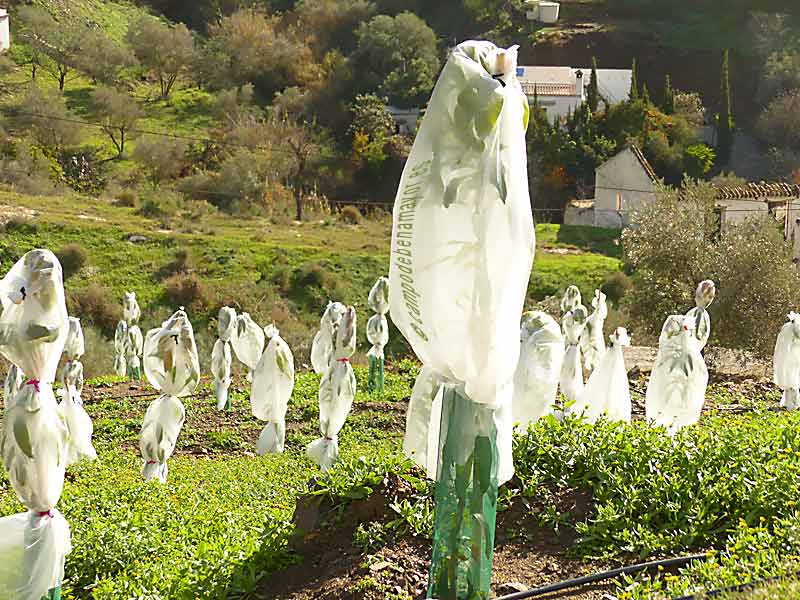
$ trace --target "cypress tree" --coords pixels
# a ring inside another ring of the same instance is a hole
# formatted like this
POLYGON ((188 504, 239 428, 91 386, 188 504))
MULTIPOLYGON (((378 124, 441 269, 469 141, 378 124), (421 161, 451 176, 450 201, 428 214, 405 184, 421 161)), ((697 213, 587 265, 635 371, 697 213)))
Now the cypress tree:
POLYGON ((668 73, 665 78, 664 99, 663 105, 664 113, 669 115, 674 114, 675 110, 674 90, 671 84, 671 79, 668 73))
POLYGON ((597 72, 597 61, 594 56, 592 59, 592 69, 587 94, 587 104, 592 113, 597 112, 600 99, 597 72))
POLYGON ((632 63, 632 74, 631 85, 629 94, 629 98, 631 101, 635 101, 639 99, 638 79, 637 66, 637 62, 635 58, 633 58, 632 63))
POLYGON ((646 83, 644 83, 642 87, 642 94, 641 98, 645 105, 649 105, 651 104, 651 100, 649 94, 648 88, 646 83))
POLYGON ((726 48, 723 55, 721 82, 722 103, 720 112, 717 116, 717 154, 721 160, 721 163, 725 163, 729 160, 733 144, 734 130, 734 120, 733 116, 730 84, 729 65, 729 53, 726 48))

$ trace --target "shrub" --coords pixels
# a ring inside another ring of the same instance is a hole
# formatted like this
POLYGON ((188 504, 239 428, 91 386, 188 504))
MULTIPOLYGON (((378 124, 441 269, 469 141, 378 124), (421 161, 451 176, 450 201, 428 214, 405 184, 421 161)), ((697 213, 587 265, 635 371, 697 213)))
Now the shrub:
POLYGON ((760 138, 766 143, 772 146, 800 148, 800 90, 793 90, 777 97, 767 106, 759 117, 755 127, 760 138))
POLYGON ((38 227, 35 221, 29 217, 24 215, 14 215, 8 219, 3 226, 2 230, 5 232, 35 233, 38 227))
POLYGON ((139 215, 159 221, 162 226, 169 227, 173 219, 179 214, 182 203, 182 197, 178 193, 163 191, 158 192, 151 192, 140 197, 140 206, 136 211, 139 215))
POLYGON ((133 152, 132 158, 141 165, 147 173, 152 184, 158 186, 161 182, 178 176, 185 165, 185 156, 187 149, 187 142, 177 139, 160 139, 155 136, 147 136, 138 142, 133 152))
POLYGON ((601 286, 601 290, 612 303, 617 304, 633 286, 631 279, 624 273, 620 271, 612 274, 606 278, 601 286))
POLYGON ((359 210, 354 206, 349 205, 343 207, 339 215, 339 220, 345 223, 355 225, 361 223, 362 216, 359 210))
POLYGON ((80 244, 72 243, 61 248, 56 254, 61 264, 63 272, 64 278, 67 279, 78 273, 86 264, 88 257, 87 251, 80 244))
POLYGON ((135 207, 138 199, 138 195, 134 191, 129 189, 125 189, 117 194, 114 201, 114 205, 121 207, 135 207))
POLYGON ((700 143, 688 146, 684 153, 684 167, 687 174, 692 177, 699 178, 703 177, 712 169, 716 156, 716 152, 706 144, 700 143))
POLYGON ((207 292, 204 284, 196 274, 192 273, 188 274, 178 273, 169 278, 166 282, 165 287, 166 300, 175 308, 179 306, 189 307, 193 307, 197 310, 202 310, 205 305, 207 297, 207 292))
POLYGON ((800 52, 785 49, 773 53, 768 58, 764 67, 759 92, 760 99, 765 103, 779 95, 791 90, 800 88, 800 52))
POLYGON ((67 300, 70 314, 79 317, 85 326, 92 325, 101 331, 106 337, 113 337, 118 323, 122 316, 122 309, 120 303, 112 291, 100 285, 92 283, 86 289, 69 293, 67 300))

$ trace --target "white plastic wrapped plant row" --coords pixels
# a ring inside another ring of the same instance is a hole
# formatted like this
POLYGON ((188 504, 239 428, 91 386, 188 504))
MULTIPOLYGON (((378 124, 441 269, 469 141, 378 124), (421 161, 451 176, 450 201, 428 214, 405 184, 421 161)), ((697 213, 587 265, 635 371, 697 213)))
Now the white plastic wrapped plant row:
POLYGON ((552 317, 543 312, 534 311, 523 313, 520 332, 521 351, 517 368, 514 378, 513 420, 519 430, 524 430, 547 414, 551 414, 556 401, 558 385, 565 353, 564 339, 558 324, 552 317))
MULTIPOLYGON (((487 42, 465 42, 453 50, 437 84, 402 176, 394 207, 390 270, 390 300, 392 319, 409 342, 424 365, 439 378, 463 387, 461 392, 474 402, 495 410, 506 404, 510 418, 511 386, 519 355, 519 321, 532 265, 535 240, 527 184, 525 130, 530 110, 515 75, 516 49, 502 50, 487 42), (505 74, 493 78, 488 67, 505 74)), ((500 481, 514 471, 510 454, 501 450, 500 481)), ((480 424, 484 428, 497 427, 498 437, 511 419, 501 423, 495 413, 495 423, 480 424)), ((424 439, 428 433, 414 434, 406 433, 424 439)), ((441 417, 431 414, 432 422, 441 417)))
POLYGON ((213 384, 218 410, 222 410, 228 406, 228 394, 231 381, 231 368, 232 364, 231 341, 237 326, 237 318, 235 310, 229 307, 223 307, 219 310, 217 323, 218 329, 218 338, 213 346, 211 361, 211 370, 214 380, 213 384))
POLYGON ((709 314, 707 310, 710 305, 714 300, 716 291, 714 282, 710 280, 705 280, 699 283, 695 294, 696 306, 685 314, 695 322, 694 334, 699 343, 700 351, 704 348, 710 335, 711 326, 709 314))
POLYGON ((588 318, 588 313, 585 307, 579 304, 565 314, 562 320, 562 325, 566 346, 566 350, 560 378, 560 389, 567 402, 576 402, 583 390, 584 386, 580 344, 580 340, 588 318))
POLYGON ((253 372, 256 368, 263 352, 265 343, 265 336, 264 331, 251 317, 246 311, 237 316, 236 327, 231 338, 231 343, 233 352, 237 359, 247 367, 248 371, 247 376, 247 380, 252 382, 253 372))
POLYGON ((330 302, 323 313, 320 322, 320 328, 313 339, 311 353, 311 361, 314 371, 318 374, 323 374, 327 369, 330 363, 334 348, 336 332, 344 315, 347 311, 347 307, 343 304, 338 302, 330 302))
POLYGON ((612 346, 604 355, 596 369, 592 372, 587 383, 575 404, 569 410, 570 414, 582 415, 590 422, 595 423, 601 416, 613 421, 631 422, 631 400, 627 372, 624 361, 623 348, 630 345, 630 339, 625 328, 619 327, 609 336, 612 346))
POLYGON ((659 340, 659 349, 646 392, 646 416, 648 420, 665 427, 671 434, 686 426, 696 423, 699 419, 703 407, 708 379, 708 372, 700 350, 700 345, 694 333, 695 322, 693 318, 682 315, 670 315, 665 321, 659 340))
POLYGON ((142 473, 146 480, 157 479, 163 483, 167 481, 167 461, 174 451, 177 439, 185 419, 185 407, 179 398, 190 395, 197 387, 200 377, 199 361, 192 326, 184 310, 179 310, 158 328, 152 329, 146 334, 144 348, 144 369, 147 379, 155 389, 161 391, 162 395, 151 403, 146 412, 140 434, 140 448, 144 462, 142 473))
POLYGON ((780 405, 790 410, 797 410, 800 406, 800 315, 791 311, 787 316, 788 322, 783 325, 778 335, 775 346, 773 358, 774 374, 774 383, 783 391, 780 405))
POLYGON ((70 435, 68 465, 74 464, 83 458, 94 460, 97 456, 92 444, 93 425, 91 419, 84 409, 81 395, 83 387, 83 366, 80 360, 85 350, 83 331, 79 319, 69 316, 68 332, 64 351, 67 360, 62 370, 62 388, 58 391, 61 398, 59 409, 67 425, 70 435))
POLYGON ((115 332, 114 343, 115 352, 114 369, 116 375, 123 377, 127 375, 127 360, 129 339, 127 323, 124 321, 119 321, 115 332))
POLYGON ((12 600, 37 600, 62 584, 65 556, 70 552, 70 535, 68 523, 55 507, 62 492, 68 454, 69 432, 58 410, 53 385, 68 329, 68 321, 61 266, 51 251, 38 249, 26 253, 0 282, 0 353, 27 375, 27 379, 19 389, 12 404, 6 408, 2 439, 3 460, 10 481, 19 499, 29 511, 0 519, 0 598, 12 600))
POLYGON ((387 277, 380 277, 374 285, 371 290, 368 297, 368 302, 371 309, 376 313, 368 320, 366 328, 366 335, 368 340, 372 345, 367 355, 383 360, 384 356, 383 350, 388 342, 389 335, 388 322, 386 315, 389 309, 389 281, 387 277))
POLYGON ((268 343, 254 374, 251 395, 251 407, 253 416, 268 423, 262 431, 255 449, 259 455, 283 452, 285 439, 285 416, 294 385, 294 361, 292 352, 284 340, 280 337, 278 329, 271 325, 264 329, 268 343))
POLYGON ((586 369, 591 372, 598 366, 606 351, 605 340, 603 333, 604 324, 608 314, 606 299, 606 295, 599 290, 595 290, 594 296, 592 300, 592 304, 593 310, 587 320, 586 327, 581 337, 581 350, 583 354, 586 369))
POLYGON ((328 367, 322 375, 319 392, 320 418, 320 429, 322 437, 310 443, 306 452, 319 466, 323 472, 331 467, 339 458, 338 436, 351 409, 356 392, 356 379, 349 359, 355 351, 356 341, 356 312, 353 306, 347 306, 336 330, 333 353, 328 367))

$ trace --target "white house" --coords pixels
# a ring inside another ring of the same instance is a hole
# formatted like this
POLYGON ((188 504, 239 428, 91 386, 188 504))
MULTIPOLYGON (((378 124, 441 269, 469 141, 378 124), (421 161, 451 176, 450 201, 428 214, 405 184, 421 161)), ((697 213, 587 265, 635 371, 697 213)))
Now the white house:
POLYGON ((10 27, 10 18, 7 9, 0 8, 0 52, 3 52, 9 49, 11 44, 10 27))
POLYGON ((595 198, 591 200, 574 200, 567 205, 564 217, 564 223, 570 225, 590 225, 607 228, 624 228, 630 224, 633 213, 654 200, 658 178, 647 160, 636 146, 630 145, 596 169, 595 198))
POLYGON ((394 120, 397 128, 397 133, 405 135, 415 135, 417 130, 417 125, 421 115, 420 108, 403 109, 389 105, 385 109, 394 120))
POLYGON ((547 24, 555 24, 558 20, 560 8, 560 3, 551 1, 541 0, 525 0, 526 15, 528 20, 537 21, 547 24))
MULTIPOLYGON (((535 95, 540 105, 545 109, 551 121, 563 120, 568 114, 573 113, 586 101, 586 92, 591 76, 591 68, 536 66, 519 66, 517 70, 517 77, 521 84, 523 90, 532 103, 535 95)), ((598 87, 602 99, 610 106, 628 100, 633 71, 621 69, 597 69, 598 87)))

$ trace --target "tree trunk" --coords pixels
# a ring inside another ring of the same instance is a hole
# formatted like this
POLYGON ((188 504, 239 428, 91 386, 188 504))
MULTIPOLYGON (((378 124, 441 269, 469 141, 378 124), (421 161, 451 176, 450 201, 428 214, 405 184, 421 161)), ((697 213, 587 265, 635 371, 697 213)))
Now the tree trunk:
POLYGON ((294 189, 296 208, 296 221, 302 221, 302 190, 299 184, 300 183, 296 183, 294 189))
POLYGON ((63 92, 65 86, 65 82, 67 74, 67 72, 65 71, 61 71, 60 70, 58 82, 59 80, 59 90, 63 92))

